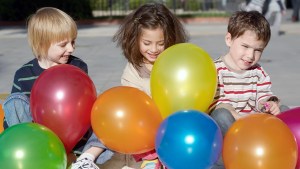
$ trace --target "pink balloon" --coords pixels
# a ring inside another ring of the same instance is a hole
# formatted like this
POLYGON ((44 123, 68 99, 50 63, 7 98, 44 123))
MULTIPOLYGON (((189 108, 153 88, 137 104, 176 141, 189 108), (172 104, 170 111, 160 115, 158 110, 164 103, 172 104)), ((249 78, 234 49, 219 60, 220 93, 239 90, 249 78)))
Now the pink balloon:
POLYGON ((87 131, 90 127, 91 124, 90 119, 92 106, 95 101, 97 96, 95 87, 92 81, 87 74, 77 67, 70 65, 64 64, 49 68, 42 73, 35 82, 31 91, 30 104, 31 109, 34 121, 47 127, 57 134, 58 136, 64 144, 67 152, 70 152, 81 138, 87 131))
MULTIPOLYGON (((276 116, 283 121, 289 127, 295 138, 298 145, 298 151, 300 154, 300 107, 295 107, 297 108, 290 109, 286 111, 280 114, 276 116)), ((296 169, 300 169, 300 155, 298 155, 297 163, 296 168, 296 169)))

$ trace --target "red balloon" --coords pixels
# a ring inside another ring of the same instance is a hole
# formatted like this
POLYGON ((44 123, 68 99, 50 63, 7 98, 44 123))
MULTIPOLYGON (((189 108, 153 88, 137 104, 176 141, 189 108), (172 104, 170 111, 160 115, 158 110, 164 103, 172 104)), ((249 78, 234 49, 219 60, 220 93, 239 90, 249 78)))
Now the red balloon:
POLYGON ((70 65, 64 64, 49 68, 42 73, 35 82, 31 91, 30 104, 31 109, 34 121, 47 127, 56 133, 63 142, 67 152, 70 152, 81 138, 87 131, 90 127, 90 122, 91 110, 97 96, 95 87, 92 81, 87 74, 77 67, 70 65))
MULTIPOLYGON (((283 121, 290 129, 294 136, 298 145, 298 152, 300 152, 300 107, 295 107, 297 108, 290 109, 286 111, 280 114, 276 116, 283 121)), ((298 155, 297 163, 296 168, 296 169, 300 169, 300 156, 298 155)))

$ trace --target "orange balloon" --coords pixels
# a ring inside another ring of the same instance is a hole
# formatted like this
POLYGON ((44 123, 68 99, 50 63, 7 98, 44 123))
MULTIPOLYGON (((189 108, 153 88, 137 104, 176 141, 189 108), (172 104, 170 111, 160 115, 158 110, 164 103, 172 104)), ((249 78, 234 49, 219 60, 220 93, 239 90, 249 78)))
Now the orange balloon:
MULTIPOLYGON (((3 126, 4 118, 4 111, 1 104, 0 105, 0 135, 4 130, 3 126)), ((9 95, 10 94, 4 93, 2 94, 0 94, 0 101, 3 102, 9 95)))
POLYGON ((155 138, 156 132, 162 120, 162 118, 153 100, 148 95, 136 88, 123 86, 119 86, 110 89, 99 95, 93 106, 91 114, 91 121, 94 132, 104 145, 113 150, 121 153, 130 154, 137 154, 146 152, 154 149, 155 145, 155 138))
POLYGON ((2 110, 2 106, 0 103, 0 133, 3 132, 4 128, 3 127, 4 113, 3 108, 2 110))
POLYGON ((223 150, 223 158, 226 169, 294 169, 296 165, 298 152, 297 148, 297 144, 295 139, 292 133, 288 127, 280 119, 275 116, 267 114, 262 113, 258 113, 247 116, 238 120, 231 126, 224 139, 223 150))

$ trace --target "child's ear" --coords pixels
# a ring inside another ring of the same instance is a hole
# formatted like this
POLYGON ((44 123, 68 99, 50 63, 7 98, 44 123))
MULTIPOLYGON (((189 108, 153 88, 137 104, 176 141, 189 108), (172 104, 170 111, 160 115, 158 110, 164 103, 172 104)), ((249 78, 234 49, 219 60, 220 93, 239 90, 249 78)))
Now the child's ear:
POLYGON ((230 47, 232 42, 232 38, 230 33, 228 31, 225 36, 225 41, 227 46, 230 47))

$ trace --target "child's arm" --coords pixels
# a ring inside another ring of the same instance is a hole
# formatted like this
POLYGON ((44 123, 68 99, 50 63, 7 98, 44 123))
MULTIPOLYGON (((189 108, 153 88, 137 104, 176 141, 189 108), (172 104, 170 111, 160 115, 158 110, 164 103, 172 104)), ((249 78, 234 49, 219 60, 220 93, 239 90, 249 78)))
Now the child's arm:
POLYGON ((279 114, 280 113, 279 104, 279 99, 274 95, 273 94, 271 90, 271 86, 272 84, 270 78, 263 68, 261 68, 260 78, 258 79, 260 79, 258 83, 259 85, 257 89, 257 104, 256 108, 262 112, 269 113, 275 115, 279 114))

